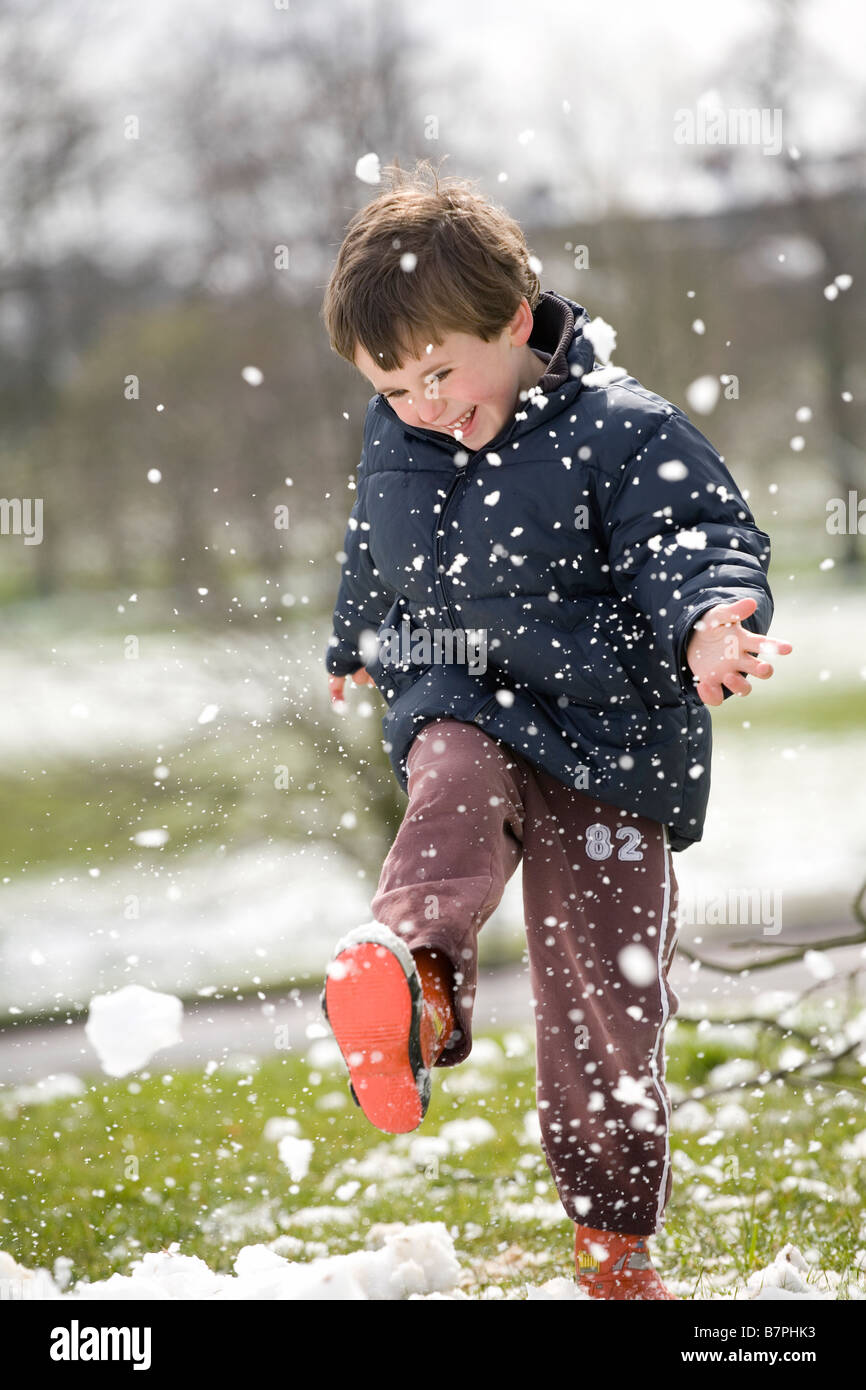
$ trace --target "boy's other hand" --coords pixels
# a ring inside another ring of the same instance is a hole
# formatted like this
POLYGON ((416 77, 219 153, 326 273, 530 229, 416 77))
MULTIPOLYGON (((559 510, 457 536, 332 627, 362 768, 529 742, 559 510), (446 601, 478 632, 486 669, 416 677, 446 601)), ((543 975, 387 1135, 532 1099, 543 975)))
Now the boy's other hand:
POLYGON ((752 691, 746 673, 761 679, 768 679, 775 669, 766 661, 757 660, 757 653, 789 654, 792 650, 791 643, 748 631, 740 625, 758 607, 755 598, 746 597, 734 603, 717 605, 703 613, 693 628, 686 647, 686 660, 697 681, 696 690, 700 699, 707 705, 720 705, 724 699, 722 685, 735 694, 746 695, 752 691))
MULTIPOLYGON (((337 706, 345 705, 344 689, 345 677, 341 676, 329 675, 329 691, 331 703, 337 706)), ((374 681, 365 668, 361 668, 352 674, 353 682, 360 685, 375 685, 374 681)))

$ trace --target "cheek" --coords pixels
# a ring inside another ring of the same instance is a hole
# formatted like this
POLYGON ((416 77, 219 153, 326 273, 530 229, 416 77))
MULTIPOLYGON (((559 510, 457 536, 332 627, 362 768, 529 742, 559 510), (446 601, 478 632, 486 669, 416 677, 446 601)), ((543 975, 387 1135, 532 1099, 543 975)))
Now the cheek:
POLYGON ((455 400, 464 401, 468 404, 482 404, 489 403, 495 399, 496 393, 489 378, 478 372, 471 374, 465 374, 452 387, 450 382, 443 383, 443 387, 450 387, 448 394, 455 400))

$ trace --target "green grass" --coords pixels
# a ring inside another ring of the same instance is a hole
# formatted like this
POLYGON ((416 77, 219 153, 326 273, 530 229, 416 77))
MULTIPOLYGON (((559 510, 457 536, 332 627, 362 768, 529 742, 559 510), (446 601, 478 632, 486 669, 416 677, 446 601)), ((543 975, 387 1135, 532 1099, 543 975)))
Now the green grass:
MULTIPOLYGON (((200 1256, 214 1269, 228 1273, 241 1246, 277 1239, 279 1252, 300 1260, 357 1250, 375 1223, 443 1221, 456 1241, 465 1291, 478 1297, 490 1285, 517 1292, 558 1275, 573 1278, 570 1223, 561 1208, 540 1148, 524 1131, 524 1116, 535 1113, 533 1050, 526 1031, 522 1054, 508 1056, 487 1044, 458 1068, 436 1069, 432 1102, 423 1126, 411 1136, 388 1137, 371 1127, 349 1098, 341 1062, 313 1056, 314 1066, 292 1052, 276 1054, 244 1071, 145 1072, 119 1080, 93 1077, 84 1096, 24 1107, 0 1120, 0 1247, 29 1268, 49 1268, 61 1253, 73 1259, 72 1279, 128 1272, 130 1260, 178 1241, 183 1254, 200 1256), (410 1155, 410 1142, 436 1133, 448 1119, 478 1117, 490 1120, 497 1139, 446 1159, 410 1155), (295 1185, 263 1131, 268 1117, 289 1115, 298 1121, 301 1136, 315 1141, 309 1174, 295 1185), (327 1214, 311 1226, 295 1220, 302 1209, 342 1208, 346 1222, 327 1214)), ((706 1298, 708 1281, 736 1273, 740 1278, 768 1263, 788 1241, 817 1253, 819 1266, 843 1274, 866 1241, 861 1215, 866 1192, 864 1165, 840 1159, 837 1146, 864 1127, 860 1068, 849 1058, 848 1071, 795 1088, 774 1082, 757 1095, 741 1089, 703 1102, 712 1115, 734 1100, 750 1112, 750 1128, 721 1136, 674 1127, 675 1182, 665 1230, 653 1239, 658 1267, 706 1298), (785 1190, 790 1176, 827 1184, 827 1191, 785 1190), (857 1201, 839 1199, 854 1188, 857 1201)), ((675 1099, 689 1094, 719 1062, 744 1053, 715 1032, 712 1041, 685 1024, 669 1032, 667 1077, 675 1099)), ((755 1056, 763 1068, 774 1065, 780 1044, 761 1041, 755 1056)))
MULTIPOLYGON (((349 777, 346 764, 332 760, 324 777, 320 754, 302 733, 287 726, 241 740, 227 734, 161 753, 170 775, 163 781, 155 779, 153 753, 119 765, 95 759, 52 764, 27 775, 0 775, 0 818, 5 828, 0 864, 4 873, 59 871, 112 863, 132 865, 143 853, 133 839, 136 831, 164 826, 170 835, 161 857, 173 859, 186 851, 227 844, 236 848, 273 839, 297 842, 339 834, 347 850, 360 860, 374 862, 385 854, 384 831, 364 821, 365 799, 349 777), (358 827, 349 835, 339 829, 341 815, 348 810, 360 811, 358 827)), ((390 808, 391 799, 382 792, 382 806, 390 808)))
MULTIPOLYGON (((818 734, 862 733, 866 719, 866 681, 858 687, 823 685, 802 691, 786 690, 782 693, 767 692, 768 697, 761 691, 754 697, 762 682, 754 680, 752 695, 740 699, 737 711, 740 720, 750 720, 752 738, 757 734, 771 737, 797 731, 818 734)), ((719 730, 728 711, 717 712, 713 731, 719 730)), ((732 733, 736 734, 741 724, 732 722, 732 733)))

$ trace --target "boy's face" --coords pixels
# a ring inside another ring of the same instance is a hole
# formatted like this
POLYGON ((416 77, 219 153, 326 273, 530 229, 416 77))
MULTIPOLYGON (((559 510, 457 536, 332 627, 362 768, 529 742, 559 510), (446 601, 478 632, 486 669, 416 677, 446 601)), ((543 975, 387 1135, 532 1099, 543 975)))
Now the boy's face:
POLYGON ((402 422, 419 428, 437 430, 464 443, 473 452, 496 437, 521 406, 519 395, 543 377, 547 365, 525 345, 533 326, 532 311, 524 298, 514 318, 498 338, 489 342, 462 332, 451 332, 439 346, 391 373, 384 372, 362 346, 357 348, 354 362, 376 391, 383 395, 402 422))

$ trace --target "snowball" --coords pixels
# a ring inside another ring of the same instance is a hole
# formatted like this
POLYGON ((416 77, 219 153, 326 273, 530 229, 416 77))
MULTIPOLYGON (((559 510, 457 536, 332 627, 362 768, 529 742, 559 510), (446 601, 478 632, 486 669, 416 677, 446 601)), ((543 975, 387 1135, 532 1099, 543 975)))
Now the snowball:
POLYGON ((701 414, 710 414, 715 407, 719 398, 720 384, 719 379, 711 375, 704 375, 692 381, 686 389, 686 398, 692 410, 701 414))
POLYGON ((110 994, 96 995, 91 999, 85 1033, 98 1056, 103 1069, 109 1075, 118 1077, 144 1066, 157 1051, 181 1042, 182 1001, 174 995, 157 992, 138 985, 128 985, 110 994))
POLYGON ((684 530, 677 533, 675 539, 677 544, 684 548, 692 550, 705 549, 707 542, 707 536, 705 532, 699 529, 694 529, 690 530, 684 530))
POLYGON ((639 986, 648 984, 658 977, 657 963, 653 956, 647 948, 639 943, 632 943, 621 950, 617 955, 617 963, 621 972, 632 984, 639 986))
POLYGON ((307 1174, 313 1150, 313 1141, 286 1134, 278 1142, 278 1154, 280 1159, 289 1170, 290 1176, 293 1182, 300 1182, 307 1174))
POLYGON ((608 364, 616 345, 617 331, 602 318, 597 316, 584 326, 582 335, 592 343, 596 359, 604 365, 608 364))
POLYGON ((137 832, 133 837, 135 843, 144 847, 160 847, 168 841, 169 837, 169 832, 164 828, 153 828, 137 832))
POLYGON ((648 1108, 657 1109, 657 1105, 650 1095, 646 1095, 646 1088, 652 1085, 652 1077, 634 1077, 627 1075, 622 1075, 618 1080, 616 1088, 612 1092, 613 1097, 625 1104, 636 1104, 648 1108))
POLYGON ((379 157, 375 152, 370 152, 359 158, 355 166, 355 174, 358 179, 369 184, 377 184, 381 182, 381 169, 379 157))

